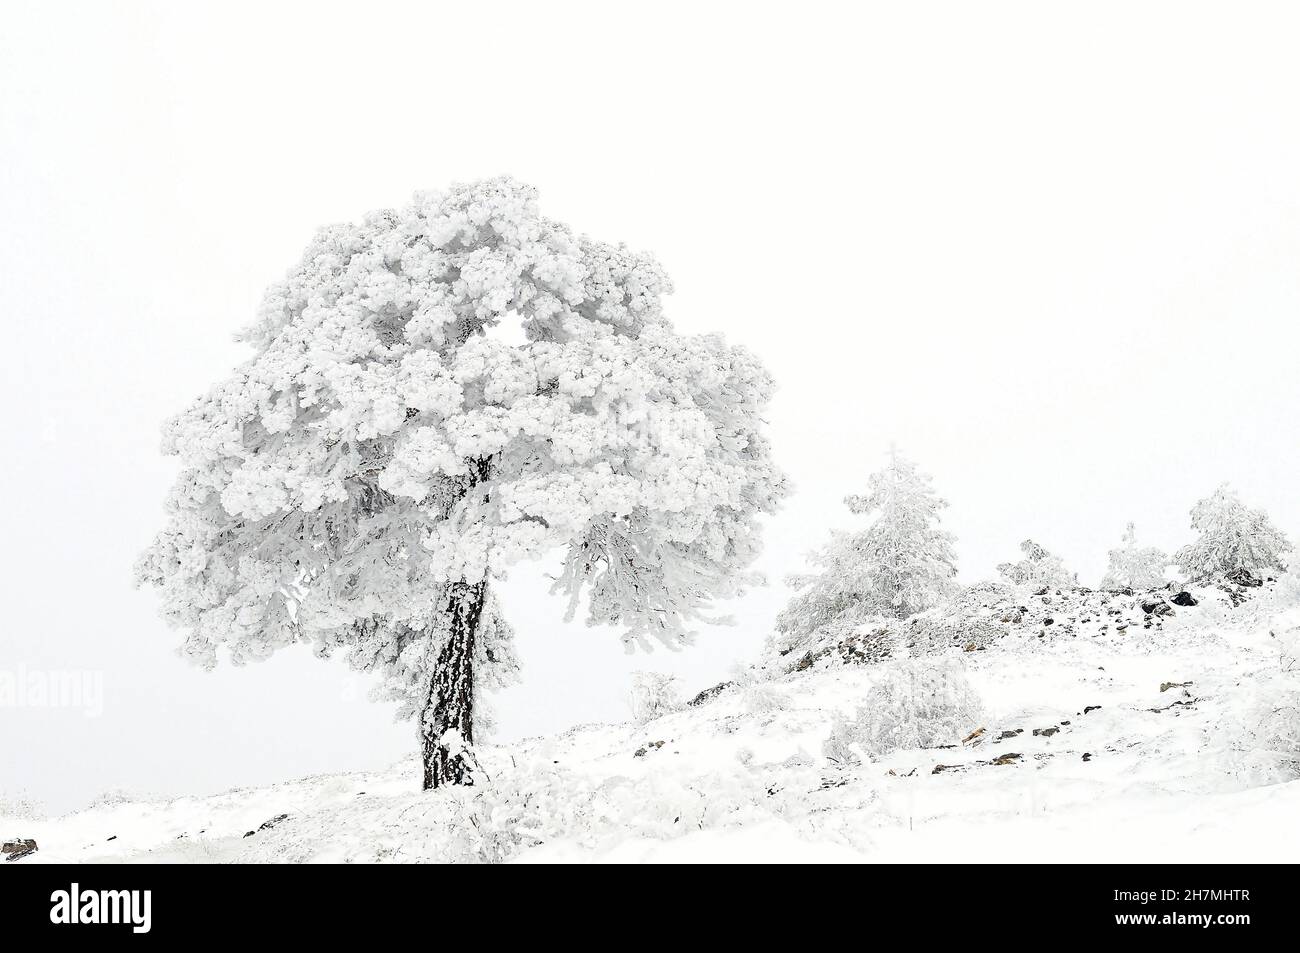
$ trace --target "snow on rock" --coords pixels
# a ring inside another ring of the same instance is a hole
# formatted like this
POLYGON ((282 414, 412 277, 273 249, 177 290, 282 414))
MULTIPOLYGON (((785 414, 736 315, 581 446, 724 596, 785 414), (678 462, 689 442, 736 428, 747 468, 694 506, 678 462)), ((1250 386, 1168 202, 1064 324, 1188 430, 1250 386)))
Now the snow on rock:
POLYGON ((921 612, 904 621, 884 617, 826 625, 801 638, 773 638, 762 664, 773 671, 797 671, 841 664, 873 664, 890 657, 935 655, 953 650, 982 651, 1006 639, 1021 651, 1035 642, 1049 643, 1078 638, 1119 642, 1173 627, 1172 631, 1199 633, 1243 598, 1239 589, 1210 588, 1191 591, 1168 587, 1138 592, 1042 587, 1033 591, 997 583, 985 583, 967 588, 949 604, 921 612))

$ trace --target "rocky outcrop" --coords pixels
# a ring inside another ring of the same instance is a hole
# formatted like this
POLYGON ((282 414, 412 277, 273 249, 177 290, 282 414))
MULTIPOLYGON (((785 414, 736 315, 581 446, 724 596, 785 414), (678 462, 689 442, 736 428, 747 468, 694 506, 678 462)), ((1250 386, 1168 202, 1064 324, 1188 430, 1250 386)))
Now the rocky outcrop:
POLYGON ((771 648, 768 664, 786 673, 839 665, 875 664, 893 656, 901 646, 909 656, 926 656, 954 651, 975 652, 987 650, 1009 636, 1046 641, 1077 638, 1129 639, 1145 631, 1156 632, 1179 613, 1193 610, 1200 602, 1191 592, 1176 586, 1146 591, 1102 591, 1079 587, 1026 589, 988 582, 967 588, 952 602, 903 620, 879 618, 831 623, 811 635, 771 648))
POLYGON ((275 816, 262 824, 254 831, 248 831, 243 835, 245 838, 253 836, 258 833, 271 829, 289 818, 288 813, 275 816))
POLYGON ((16 839, 16 840, 4 842, 0 850, 7 862, 16 861, 36 852, 38 848, 37 842, 33 839, 16 839))
POLYGON ((734 681, 725 681, 713 686, 705 689, 700 692, 693 698, 687 702, 687 706, 692 707, 697 707, 706 703, 714 699, 736 685, 734 681))

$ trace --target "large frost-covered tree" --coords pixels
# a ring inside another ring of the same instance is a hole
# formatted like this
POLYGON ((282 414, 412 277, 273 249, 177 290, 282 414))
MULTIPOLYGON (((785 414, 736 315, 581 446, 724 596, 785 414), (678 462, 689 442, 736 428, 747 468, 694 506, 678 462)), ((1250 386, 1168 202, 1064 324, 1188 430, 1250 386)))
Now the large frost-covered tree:
POLYGON ((261 659, 294 642, 312 643, 322 656, 340 650, 357 669, 382 674, 382 693, 418 719, 426 787, 471 782, 478 694, 513 674, 511 633, 490 585, 514 561, 564 554, 555 590, 567 594, 570 616, 586 597, 589 624, 620 624, 630 646, 689 642, 695 621, 711 621, 712 600, 735 596, 757 578, 746 569, 760 548, 758 515, 772 511, 786 488, 761 428, 773 381, 753 355, 714 336, 679 336, 661 311, 671 283, 651 257, 581 236, 539 214, 535 190, 503 178, 416 196, 411 205, 320 231, 288 278, 269 289, 257 321, 243 334, 255 356, 164 428, 164 450, 180 457, 184 467, 168 501, 166 527, 140 560, 139 579, 161 589, 167 619, 187 632, 183 653, 203 666, 214 666, 221 646, 235 664, 261 659))
POLYGON ((1174 558, 1189 581, 1200 584, 1214 584, 1227 581, 1257 583, 1268 575, 1282 572, 1285 568, 1285 555, 1293 548, 1285 535, 1273 525, 1263 510, 1248 508, 1226 482, 1210 496, 1198 502, 1191 512, 1192 526, 1199 534, 1196 540, 1179 550, 1174 558))
POLYGON ((875 514, 867 528, 854 532, 834 531, 828 545, 808 557, 818 573, 789 576, 787 583, 800 591, 777 617, 777 631, 788 637, 800 638, 832 622, 860 619, 875 615, 905 618, 945 600, 956 590, 953 535, 939 528, 940 512, 947 504, 935 493, 929 476, 895 451, 886 467, 868 477, 868 494, 847 496, 845 502, 852 514, 875 514))
POLYGON ((1137 545, 1134 523, 1129 522, 1122 540, 1123 546, 1109 551, 1108 569, 1101 583, 1102 590, 1113 591, 1124 589, 1145 590, 1157 588, 1165 584, 1164 572, 1172 561, 1166 553, 1157 547, 1145 547, 1137 545))

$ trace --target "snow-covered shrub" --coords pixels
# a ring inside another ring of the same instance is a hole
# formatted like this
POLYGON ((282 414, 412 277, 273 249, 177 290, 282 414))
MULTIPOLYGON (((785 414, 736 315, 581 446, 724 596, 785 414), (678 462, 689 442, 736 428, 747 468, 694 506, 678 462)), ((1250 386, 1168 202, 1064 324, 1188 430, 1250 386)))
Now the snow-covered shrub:
POLYGON ((1256 749, 1272 756, 1289 769, 1291 776, 1300 776, 1300 684, 1278 692, 1261 703, 1258 723, 1255 731, 1256 749))
POLYGON ((644 723, 677 710, 681 707, 678 682, 675 675, 650 671, 633 672, 630 700, 634 720, 639 723, 644 723))
POLYGON ((1025 558, 1016 563, 1002 563, 996 569, 1013 586, 1031 589, 1072 587, 1077 585, 1077 575, 1065 569, 1063 561, 1032 540, 1025 540, 1019 546, 1025 558))
POLYGON ((1284 673, 1293 674, 1300 676, 1300 625, 1273 635, 1279 642, 1279 661, 1281 669, 1284 673))
MULTIPOLYGON (((1227 723, 1236 753, 1235 772, 1251 784, 1265 784, 1300 779, 1300 674, 1293 670, 1256 673, 1248 696, 1238 700, 1235 713, 1227 723)), ((1294 658, 1288 658, 1284 651, 1281 661, 1283 666, 1294 665, 1294 658)))
POLYGON ((44 807, 40 802, 23 793, 13 794, 6 794, 0 793, 0 819, 34 820, 44 818, 46 814, 44 807))
POLYGON ((748 714, 761 715, 780 710, 784 707, 785 696, 777 686, 759 670, 743 665, 734 670, 733 682, 740 692, 742 705, 748 714))
POLYGON ((824 747, 826 756, 843 764, 882 757, 896 750, 933 747, 957 743, 978 726, 982 715, 982 703, 960 667, 955 664, 911 659, 882 670, 881 676, 870 688, 853 718, 837 720, 824 747))
POLYGON ((90 799, 86 806, 87 810, 106 807, 114 807, 127 804, 142 804, 153 803, 166 800, 163 796, 154 792, 142 791, 123 786, 115 786, 103 790, 90 799))
POLYGON ((1255 625, 1264 623, 1271 639, 1275 640, 1279 658, 1279 670, 1284 673, 1292 673, 1300 679, 1300 578, 1293 572, 1284 572, 1272 583, 1262 587, 1258 595, 1245 606, 1237 610, 1238 615, 1244 615, 1255 625))
POLYGON ((1203 585, 1228 583, 1255 585, 1285 570, 1285 555, 1293 548, 1285 535, 1273 525, 1264 510, 1248 508, 1227 484, 1223 484, 1209 497, 1198 502, 1191 512, 1192 526, 1200 534, 1195 541, 1179 550, 1175 558, 1180 568, 1190 582, 1203 585))
POLYGON ((869 527, 855 532, 833 532, 829 544, 808 557, 819 573, 790 575, 786 583, 799 591, 777 618, 776 629, 785 638, 801 638, 833 623, 858 622, 876 616, 905 618, 948 599, 957 590, 953 535, 938 528, 940 511, 947 505, 934 491, 929 476, 921 472, 915 464, 894 452, 888 466, 868 478, 869 494, 848 496, 845 501, 852 514, 875 516, 869 527))
POLYGON ((772 682, 755 681, 743 689, 742 696, 742 702, 746 711, 751 714, 758 715, 766 714, 781 710, 785 704, 785 696, 772 682))
POLYGON ((1129 522, 1123 537, 1123 546, 1109 551, 1109 567, 1101 583, 1102 590, 1115 591, 1126 589, 1139 590, 1151 590, 1165 585, 1165 570, 1172 562, 1171 558, 1162 550, 1157 547, 1142 547, 1137 545, 1134 524, 1129 522))
POLYGON ((1276 665, 1254 673, 1246 689, 1229 700, 1229 718, 1226 724, 1237 758, 1235 770, 1253 784, 1272 783, 1300 778, 1300 580, 1292 573, 1283 573, 1275 583, 1264 587, 1259 596, 1225 614, 1230 620, 1251 630, 1266 622, 1267 633, 1276 651, 1276 665))

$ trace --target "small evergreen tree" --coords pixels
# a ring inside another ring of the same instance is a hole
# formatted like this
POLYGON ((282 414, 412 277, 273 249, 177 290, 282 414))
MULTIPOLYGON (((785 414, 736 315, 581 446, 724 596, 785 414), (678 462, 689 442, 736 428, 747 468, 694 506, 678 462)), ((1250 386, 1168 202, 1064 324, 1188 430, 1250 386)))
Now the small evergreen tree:
POLYGON ((1135 528, 1133 522, 1128 522, 1123 539, 1123 546, 1109 551, 1109 568, 1101 583, 1102 589, 1110 591, 1125 589, 1144 590, 1156 588, 1164 584, 1164 569, 1173 562, 1166 553, 1157 547, 1141 547, 1136 544, 1135 528))
POLYGON ((999 572, 1012 585, 1037 589, 1045 587, 1049 588, 1072 587, 1077 585, 1077 576, 1065 568, 1062 560, 1031 540, 1025 540, 1019 546, 1025 558, 1016 563, 1002 563, 997 568, 999 572))
POLYGON ((880 615, 905 618, 939 603, 956 592, 953 535, 938 528, 940 510, 947 505, 933 490, 930 478, 897 452, 891 452, 890 464, 868 478, 869 493, 849 496, 845 501, 852 514, 876 514, 870 526, 858 532, 833 532, 829 544, 809 557, 812 564, 821 568, 820 573, 789 576, 787 583, 800 591, 777 618, 777 631, 788 637, 800 638, 829 623, 880 615))
POLYGON ((1198 502, 1191 512, 1192 526, 1200 534, 1196 540, 1178 551, 1176 561, 1189 582, 1205 585, 1232 582, 1258 585, 1266 575, 1281 573, 1285 568, 1285 555, 1293 548, 1285 535, 1272 524, 1263 510, 1252 509, 1243 504, 1236 492, 1224 483, 1209 497, 1198 502))

